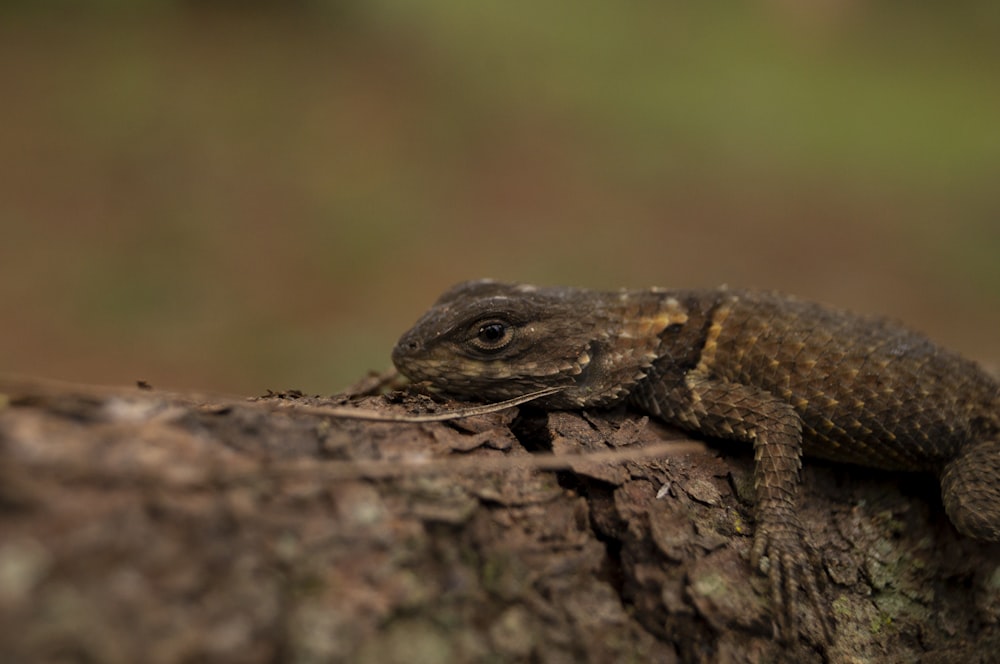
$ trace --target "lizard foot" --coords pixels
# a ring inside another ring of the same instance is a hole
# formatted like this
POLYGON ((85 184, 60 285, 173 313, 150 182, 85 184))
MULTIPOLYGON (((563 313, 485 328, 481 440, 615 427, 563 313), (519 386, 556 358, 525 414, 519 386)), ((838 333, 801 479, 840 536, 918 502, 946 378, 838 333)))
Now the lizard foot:
POLYGON ((798 519, 794 515, 788 514, 779 520, 764 520, 758 523, 751 553, 751 564, 769 578, 774 617, 775 638, 788 643, 796 637, 799 629, 800 594, 804 593, 820 626, 824 643, 829 644, 832 639, 833 627, 828 606, 824 606, 820 599, 818 575, 821 565, 816 551, 807 541, 798 519))

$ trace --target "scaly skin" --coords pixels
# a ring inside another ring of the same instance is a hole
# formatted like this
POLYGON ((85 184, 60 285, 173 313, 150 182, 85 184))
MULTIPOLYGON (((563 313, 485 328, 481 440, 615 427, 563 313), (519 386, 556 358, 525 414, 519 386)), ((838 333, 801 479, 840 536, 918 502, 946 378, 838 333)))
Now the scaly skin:
POLYGON ((702 435, 751 443, 755 453, 755 536, 751 561, 770 576, 778 633, 787 638, 794 632, 796 589, 807 593, 829 639, 829 616, 819 609, 815 559, 794 509, 802 454, 894 471, 930 471, 939 475, 945 509, 959 532, 976 538, 1000 542, 1000 385, 979 367, 908 329, 885 319, 861 316, 776 294, 733 290, 601 292, 477 281, 460 284, 444 294, 396 345, 392 359, 401 372, 465 400, 501 400, 553 385, 565 390, 536 402, 543 408, 558 409, 609 406, 624 401, 649 414, 702 435))

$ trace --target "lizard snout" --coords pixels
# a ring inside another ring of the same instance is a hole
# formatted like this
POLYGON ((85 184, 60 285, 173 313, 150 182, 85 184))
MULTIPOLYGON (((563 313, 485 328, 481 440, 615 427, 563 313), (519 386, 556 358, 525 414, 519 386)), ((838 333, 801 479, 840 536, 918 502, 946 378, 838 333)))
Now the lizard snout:
POLYGON ((401 337, 392 350, 391 357, 393 363, 397 368, 405 373, 405 369, 409 359, 419 356, 423 350, 423 344, 416 336, 408 332, 401 337))

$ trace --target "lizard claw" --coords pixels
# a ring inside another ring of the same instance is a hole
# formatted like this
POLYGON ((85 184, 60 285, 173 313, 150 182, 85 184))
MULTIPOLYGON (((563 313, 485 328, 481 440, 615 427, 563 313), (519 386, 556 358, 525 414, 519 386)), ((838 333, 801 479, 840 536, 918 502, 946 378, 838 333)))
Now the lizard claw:
POLYGON ((758 525, 751 553, 751 564, 769 578, 774 617, 775 638, 787 642, 795 638, 799 629, 800 593, 804 593, 820 626, 824 643, 828 644, 832 641, 833 625, 826 606, 821 602, 817 572, 821 568, 818 555, 805 539, 803 530, 797 519, 786 517, 779 521, 763 521, 758 525))

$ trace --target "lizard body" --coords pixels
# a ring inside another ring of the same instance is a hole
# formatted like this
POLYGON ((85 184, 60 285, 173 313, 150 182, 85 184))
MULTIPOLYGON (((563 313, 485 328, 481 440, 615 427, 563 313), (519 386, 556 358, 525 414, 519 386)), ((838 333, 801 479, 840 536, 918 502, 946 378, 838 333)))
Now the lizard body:
POLYGON ((889 470, 934 472, 940 479, 945 510, 959 532, 980 539, 1000 541, 1000 384, 973 363, 902 326, 882 318, 861 316, 773 293, 731 290, 660 290, 605 292, 476 281, 461 284, 446 292, 396 345, 392 359, 402 373, 462 399, 503 400, 546 387, 564 388, 535 402, 545 409, 566 409, 609 406, 624 402, 644 412, 703 435, 753 444, 756 529, 751 562, 769 573, 780 632, 789 631, 796 589, 802 589, 817 605, 816 565, 794 508, 802 454, 889 470))

